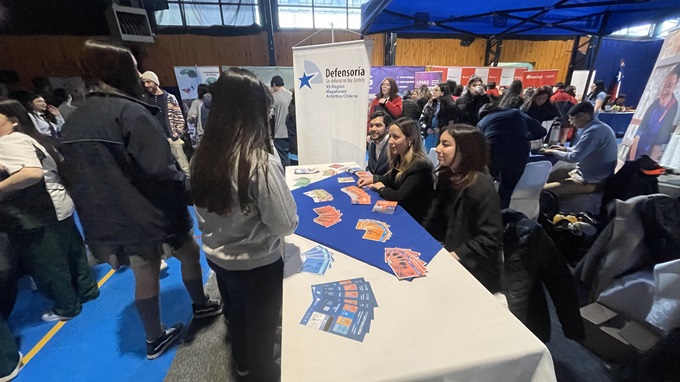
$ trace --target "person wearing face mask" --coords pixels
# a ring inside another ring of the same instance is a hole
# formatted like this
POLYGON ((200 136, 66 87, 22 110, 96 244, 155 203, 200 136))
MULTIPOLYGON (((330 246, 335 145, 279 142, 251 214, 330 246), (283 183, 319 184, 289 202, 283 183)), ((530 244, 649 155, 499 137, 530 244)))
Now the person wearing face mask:
POLYGON ((476 125, 479 120, 478 113, 483 105, 491 102, 490 96, 486 95, 483 86, 483 81, 478 76, 471 76, 466 92, 456 101, 456 104, 460 110, 461 114, 460 123, 472 125, 476 125))
POLYGON ((423 225, 434 238, 443 243, 444 247, 483 285, 492 293, 500 292, 500 276, 502 261, 501 255, 503 234, 503 229, 500 202, 491 178, 487 173, 488 147, 484 136, 478 128, 468 125, 456 124, 443 127, 436 150, 439 162, 435 197, 423 225))
POLYGON ((424 140, 425 152, 428 153, 436 144, 440 128, 452 122, 457 122, 460 118, 460 111, 452 99, 449 85, 442 83, 435 86, 432 92, 432 97, 425 106, 419 120, 421 135, 424 140))
POLYGON ((413 120, 406 118, 402 118, 393 122, 389 127, 389 149, 388 154, 389 170, 385 175, 360 178, 358 182, 359 187, 367 186, 376 191, 385 200, 398 202, 415 220, 421 223, 429 208, 433 192, 432 165, 424 151, 419 129, 413 120))
POLYGON ((542 88, 536 91, 520 109, 528 115, 539 122, 549 121, 560 117, 559 109, 550 101, 551 90, 542 88))
POLYGON ((49 136, 57 140, 60 136, 61 130, 64 123, 64 119, 60 112, 56 107, 47 104, 44 98, 37 94, 33 94, 27 101, 26 105, 25 105, 33 124, 40 133, 49 136))
POLYGON ((394 119, 401 118, 403 106, 402 99, 398 93, 399 89, 395 79, 387 77, 381 82, 380 92, 376 96, 371 103, 369 111, 369 116, 378 110, 384 110, 394 119))

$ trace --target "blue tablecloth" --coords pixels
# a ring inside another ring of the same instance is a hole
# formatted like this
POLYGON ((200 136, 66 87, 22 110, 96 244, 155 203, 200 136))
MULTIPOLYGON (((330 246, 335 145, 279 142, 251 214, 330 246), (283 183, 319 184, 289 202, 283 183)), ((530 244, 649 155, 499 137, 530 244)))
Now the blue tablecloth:
POLYGON ((603 122, 610 126, 615 133, 617 138, 623 137, 632 119, 634 112, 603 112, 598 114, 598 118, 603 122))
MULTIPOLYGON (((299 219, 299 224, 295 233, 390 273, 394 273, 384 259, 384 249, 390 247, 407 248, 421 253, 420 259, 428 263, 443 247, 399 205, 393 215, 372 212, 372 208, 376 201, 381 199, 375 191, 367 191, 371 197, 371 205, 352 205, 350 196, 342 192, 341 188, 357 184, 353 183, 339 183, 336 175, 326 179, 292 191, 297 207, 299 219), (364 230, 359 230, 355 228, 359 219, 371 219, 385 222, 389 225, 393 236, 384 243, 363 239, 364 230), (343 214, 340 222, 328 228, 322 226, 312 220, 318 216, 312 209, 329 204, 339 210, 343 214), (323 189, 333 195, 334 201, 316 203, 304 193, 315 189, 323 189)), ((345 172, 339 176, 349 176, 345 172)))

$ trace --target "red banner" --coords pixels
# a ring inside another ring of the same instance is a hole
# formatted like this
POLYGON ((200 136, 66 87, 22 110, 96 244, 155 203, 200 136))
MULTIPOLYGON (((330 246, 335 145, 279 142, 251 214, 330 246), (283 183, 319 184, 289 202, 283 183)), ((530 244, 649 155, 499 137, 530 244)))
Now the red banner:
POLYGON ((524 88, 531 87, 537 88, 543 86, 552 86, 559 81, 557 81, 559 70, 542 70, 538 71, 528 71, 524 72, 523 77, 523 84, 524 88))
POLYGON ((495 82, 498 85, 500 85, 502 77, 503 68, 501 67, 492 67, 488 69, 488 74, 487 83, 491 82, 495 82))

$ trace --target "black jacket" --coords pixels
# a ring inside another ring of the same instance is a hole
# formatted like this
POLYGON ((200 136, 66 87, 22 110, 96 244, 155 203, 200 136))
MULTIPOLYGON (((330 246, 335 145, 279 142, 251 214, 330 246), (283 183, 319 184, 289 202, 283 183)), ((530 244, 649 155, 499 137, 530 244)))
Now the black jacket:
POLYGON ((479 122, 479 111, 483 105, 492 102, 489 96, 485 94, 475 95, 473 96, 469 90, 455 102, 460 110, 461 115, 460 122, 466 124, 474 126, 479 122))
POLYGON ((438 184, 434 201, 423 225, 434 238, 443 243, 446 250, 456 252, 461 262, 490 292, 494 293, 500 290, 500 273, 502 261, 501 255, 503 232, 500 203, 498 195, 489 176, 485 174, 478 174, 477 179, 468 187, 461 191, 457 191, 448 183, 438 184))
POLYGON ((504 260, 503 287, 510 311, 542 341, 547 343, 550 339, 551 331, 550 317, 544 290, 544 285, 549 293, 553 302, 565 336, 575 340, 585 338, 584 328, 580 314, 577 290, 574 279, 565 260, 550 238, 538 223, 528 218, 522 213, 507 209, 502 212, 505 229, 503 242, 504 248, 504 260))
POLYGON ((62 130, 62 142, 59 147, 64 157, 61 174, 64 178, 81 220, 88 243, 104 245, 108 247, 144 245, 148 243, 161 242, 170 235, 190 232, 192 222, 187 209, 188 194, 185 189, 186 177, 178 167, 171 153, 164 131, 152 113, 157 108, 123 95, 99 92, 91 94, 81 107, 74 111, 62 130))
POLYGON ((379 156, 376 157, 377 144, 373 141, 371 141, 368 148, 368 162, 366 170, 371 172, 374 175, 383 175, 387 173, 389 169, 388 155, 387 153, 389 149, 388 142, 385 142, 384 146, 379 156))
MULTIPOLYGON (((386 186, 378 190, 379 195, 383 198, 390 201, 397 201, 418 223, 422 223, 429 208, 433 195, 433 165, 426 159, 417 159, 398 181, 396 179, 397 171, 393 169, 383 176, 374 176, 374 182, 381 182, 386 186)), ((388 149, 386 146, 384 150, 388 149)))

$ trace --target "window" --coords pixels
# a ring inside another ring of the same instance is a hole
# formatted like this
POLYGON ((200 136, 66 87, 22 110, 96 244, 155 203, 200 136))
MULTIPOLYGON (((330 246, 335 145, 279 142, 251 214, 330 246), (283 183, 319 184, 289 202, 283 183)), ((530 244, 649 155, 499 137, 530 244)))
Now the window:
POLYGON ((679 21, 680 19, 675 18, 677 19, 670 19, 665 21, 659 25, 657 27, 655 31, 657 37, 665 38, 668 35, 669 31, 678 26, 679 21))
POLYGON ((224 26, 250 26, 254 24, 261 24, 258 4, 258 0, 168 0, 169 9, 154 12, 157 25, 162 26, 184 26, 195 27, 224 26))
POLYGON ((369 1, 367 0, 278 0, 278 26, 281 28, 306 28, 319 29, 330 28, 332 23, 334 28, 355 29, 359 29, 361 25, 361 5, 369 1))
POLYGON ((636 26, 622 29, 612 33, 612 35, 617 36, 641 37, 650 36, 654 26, 654 24, 646 24, 644 25, 636 26))

